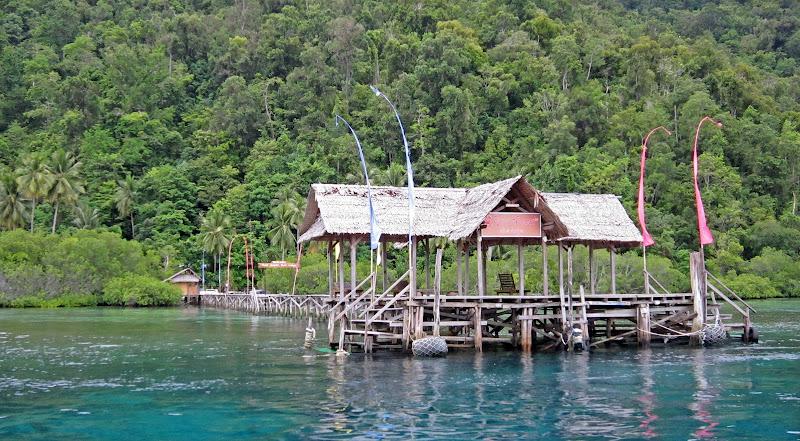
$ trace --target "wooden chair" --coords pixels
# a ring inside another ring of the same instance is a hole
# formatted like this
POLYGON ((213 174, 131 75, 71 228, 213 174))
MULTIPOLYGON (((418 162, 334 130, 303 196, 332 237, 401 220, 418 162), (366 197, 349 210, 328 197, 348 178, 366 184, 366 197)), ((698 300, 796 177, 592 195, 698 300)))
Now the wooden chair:
POLYGON ((498 294, 516 294, 517 290, 514 279, 513 274, 509 273, 498 273, 498 277, 500 285, 500 289, 495 292, 498 294))

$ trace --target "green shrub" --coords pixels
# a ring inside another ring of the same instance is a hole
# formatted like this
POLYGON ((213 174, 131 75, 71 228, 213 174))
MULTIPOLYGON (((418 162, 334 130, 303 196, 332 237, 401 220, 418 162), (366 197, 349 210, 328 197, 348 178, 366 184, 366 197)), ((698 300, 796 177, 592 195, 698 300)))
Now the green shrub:
POLYGON ((136 306, 165 306, 178 304, 181 300, 182 294, 179 288, 168 283, 160 281, 151 277, 131 274, 127 274, 112 279, 107 283, 103 291, 102 303, 109 305, 136 306))
POLYGON ((728 276, 725 281, 729 288, 738 294, 743 298, 749 299, 779 297, 780 294, 777 288, 773 285, 771 280, 767 278, 752 274, 740 274, 733 277, 728 276))

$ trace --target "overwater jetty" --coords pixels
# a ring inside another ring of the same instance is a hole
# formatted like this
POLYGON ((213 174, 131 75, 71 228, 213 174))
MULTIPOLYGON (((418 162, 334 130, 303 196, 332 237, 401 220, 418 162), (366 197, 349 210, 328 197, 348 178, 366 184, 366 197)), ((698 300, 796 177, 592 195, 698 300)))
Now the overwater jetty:
POLYGON ((390 247, 395 258, 407 259, 409 270, 391 280, 385 265, 376 265, 364 279, 357 279, 356 263, 359 246, 369 247, 370 229, 367 186, 356 185, 314 184, 310 189, 304 221, 299 228, 299 242, 323 242, 327 247, 329 293, 319 296, 246 293, 200 293, 201 304, 256 312, 322 316, 327 317, 327 339, 331 346, 348 351, 409 350, 413 341, 428 336, 442 337, 450 348, 471 348, 478 351, 490 346, 512 347, 527 352, 552 349, 581 349, 618 343, 648 346, 653 342, 701 344, 717 342, 730 335, 748 342, 758 338, 751 324, 752 307, 705 269, 702 252, 690 254, 691 293, 671 293, 644 267, 642 293, 617 293, 616 256, 619 250, 642 246, 642 236, 615 194, 541 193, 520 176, 471 188, 416 188, 413 203, 413 226, 409 229, 408 191, 402 187, 371 187, 372 201, 381 232, 380 262, 387 262, 390 247), (498 245, 517 248, 518 273, 498 273, 499 289, 489 291, 487 277, 488 249, 498 245), (534 247, 541 255, 542 286, 526 286, 524 250, 534 247), (456 284, 442 288, 443 249, 435 243, 455 243, 456 284), (610 286, 607 292, 598 290, 597 249, 609 250, 610 286), (585 265, 588 283, 580 285, 574 282, 575 265, 585 265), (575 247, 587 247, 588 260, 576 263, 575 247), (550 286, 552 272, 557 271, 557 286, 550 286), (345 275, 345 251, 349 256, 349 274, 345 275), (551 252, 557 254, 555 269, 550 261, 551 252), (476 268, 470 268, 471 256, 475 256, 476 268), (425 273, 420 283, 418 273, 425 273))

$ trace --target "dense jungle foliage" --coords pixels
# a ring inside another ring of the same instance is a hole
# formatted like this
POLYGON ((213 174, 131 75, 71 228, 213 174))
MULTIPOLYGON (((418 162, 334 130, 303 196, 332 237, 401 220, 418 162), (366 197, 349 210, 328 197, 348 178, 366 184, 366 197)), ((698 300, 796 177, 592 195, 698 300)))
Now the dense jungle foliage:
MULTIPOLYGON (((208 285, 223 279, 213 271, 234 233, 248 235, 259 260, 295 257, 295 237, 310 182, 362 182, 351 135, 333 124, 333 114, 340 113, 353 124, 364 144, 373 182, 403 186, 402 142, 393 113, 367 86, 375 84, 399 106, 412 147, 417 186, 470 186, 523 173, 540 190, 617 193, 633 215, 641 139, 654 126, 665 125, 674 135, 655 135, 651 142, 647 186, 649 228, 658 243, 652 248, 654 271, 675 289, 687 289, 688 252, 698 247, 690 171, 693 128, 704 114, 724 122, 724 129, 706 126, 700 139, 701 185, 716 243, 706 249, 709 268, 747 296, 800 295, 800 218, 797 213, 800 172, 800 5, 788 0, 695 1, 437 0, 366 1, 273 0, 18 0, 0 5, 0 228, 26 228, 72 238, 76 229, 104 229, 135 240, 167 270, 208 261, 208 285)), ((299 278, 301 291, 324 291, 326 266, 320 251, 311 249, 299 278)), ((641 260, 634 250, 621 257, 621 287, 641 289, 641 260)), ((514 268, 513 253, 499 249, 489 271, 514 268)), ((276 270, 266 283, 269 289, 287 289, 292 275, 276 270)), ((244 257, 236 252, 233 267, 241 285, 244 257)), ((529 277, 535 282, 542 277, 532 262, 529 277)), ((530 249, 529 263, 539 254, 530 249)))

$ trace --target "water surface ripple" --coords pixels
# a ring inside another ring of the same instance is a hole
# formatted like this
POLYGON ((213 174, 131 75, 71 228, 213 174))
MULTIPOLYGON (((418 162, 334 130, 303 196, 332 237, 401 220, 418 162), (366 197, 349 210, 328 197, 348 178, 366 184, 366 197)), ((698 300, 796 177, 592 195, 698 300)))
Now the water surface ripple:
POLYGON ((302 349, 304 321, 195 308, 135 309, 0 310, 0 439, 176 440, 249 439, 703 439, 800 439, 800 300, 757 302, 760 344, 748 346, 734 344, 713 348, 656 347, 650 350, 604 349, 581 355, 560 353, 525 355, 516 352, 452 353, 444 359, 417 359, 399 354, 352 355, 344 359, 302 349))

